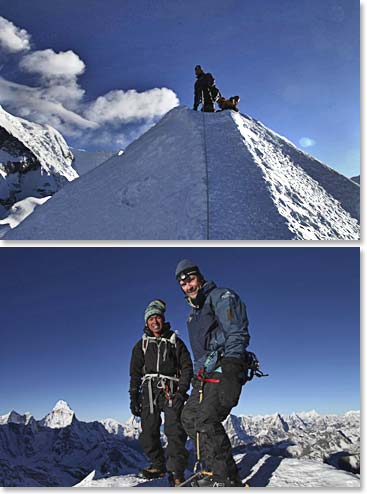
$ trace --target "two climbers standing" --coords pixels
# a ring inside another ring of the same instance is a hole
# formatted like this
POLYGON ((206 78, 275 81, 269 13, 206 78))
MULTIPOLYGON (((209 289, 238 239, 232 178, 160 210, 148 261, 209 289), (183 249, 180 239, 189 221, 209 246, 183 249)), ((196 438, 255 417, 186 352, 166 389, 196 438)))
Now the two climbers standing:
POLYGON ((222 423, 238 403, 243 385, 255 376, 264 377, 255 355, 246 350, 250 340, 246 307, 240 297, 231 289, 217 287, 213 281, 207 281, 197 265, 190 260, 184 259, 177 264, 175 276, 190 308, 187 324, 194 364, 194 369, 188 349, 165 320, 166 304, 161 300, 155 300, 147 306, 144 317, 145 323, 143 336, 133 348, 130 366, 130 387, 131 411, 136 416, 141 416, 142 431, 139 439, 146 455, 152 464, 141 472, 143 477, 150 478, 163 477, 168 470, 170 485, 179 486, 184 482, 184 474, 189 454, 184 446, 188 435, 196 447, 197 459, 194 470, 194 475, 187 480, 192 486, 207 487, 240 487, 242 483, 233 457, 231 444, 222 423), (164 431, 167 437, 167 465, 160 439, 161 412, 165 415, 164 431), (186 395, 192 383, 191 396, 186 395))

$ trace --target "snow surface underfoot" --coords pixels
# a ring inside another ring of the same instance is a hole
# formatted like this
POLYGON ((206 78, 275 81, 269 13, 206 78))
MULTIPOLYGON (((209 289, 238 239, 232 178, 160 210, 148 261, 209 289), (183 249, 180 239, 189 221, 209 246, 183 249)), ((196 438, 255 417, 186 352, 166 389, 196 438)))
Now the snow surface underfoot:
POLYGON ((229 111, 210 114, 191 111, 184 106, 169 111, 159 123, 130 145, 122 155, 113 157, 95 169, 67 185, 17 227, 7 233, 6 239, 85 240, 155 239, 162 240, 243 239, 278 240, 301 239, 312 240, 359 239, 359 186, 355 183, 296 148, 293 144, 250 117, 229 111))
MULTIPOLYGON (((334 488, 360 488, 359 476, 316 461, 279 457, 267 455, 245 454, 240 454, 235 457, 244 486, 253 487, 260 487, 297 488, 301 487, 334 488)), ((133 474, 96 479, 94 470, 84 479, 73 487, 95 487, 99 488, 110 487, 168 487, 167 478, 151 480, 143 479, 133 474)), ((192 473, 186 472, 186 478, 192 473)))

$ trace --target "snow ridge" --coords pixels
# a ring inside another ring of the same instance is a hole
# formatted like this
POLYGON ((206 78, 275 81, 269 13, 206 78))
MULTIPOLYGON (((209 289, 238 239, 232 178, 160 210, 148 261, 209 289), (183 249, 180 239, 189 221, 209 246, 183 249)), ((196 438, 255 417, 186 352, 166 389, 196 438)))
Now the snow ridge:
POLYGON ((110 240, 133 239, 191 239, 280 239, 359 239, 359 186, 350 180, 297 149, 293 144, 250 117, 228 111, 211 114, 198 113, 181 106, 167 113, 160 122, 126 148, 124 154, 115 156, 64 188, 7 235, 6 239, 110 240))
POLYGON ((57 174, 63 176, 69 181, 73 180, 78 177, 77 172, 71 166, 73 156, 61 134, 51 126, 34 123, 12 115, 7 112, 0 106, 0 126, 11 136, 16 139, 27 149, 32 153, 39 162, 46 173, 51 174, 57 174))

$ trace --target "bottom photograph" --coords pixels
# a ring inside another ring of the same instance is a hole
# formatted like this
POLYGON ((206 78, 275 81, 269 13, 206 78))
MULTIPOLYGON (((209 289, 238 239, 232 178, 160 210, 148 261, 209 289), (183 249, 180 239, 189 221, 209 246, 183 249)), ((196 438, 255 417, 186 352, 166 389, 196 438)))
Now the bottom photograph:
POLYGON ((0 249, 1 279, 0 414, 0 487, 238 487, 321 488, 360 487, 360 250, 353 247, 248 247, 224 248, 112 247, 24 248, 5 247, 0 249))

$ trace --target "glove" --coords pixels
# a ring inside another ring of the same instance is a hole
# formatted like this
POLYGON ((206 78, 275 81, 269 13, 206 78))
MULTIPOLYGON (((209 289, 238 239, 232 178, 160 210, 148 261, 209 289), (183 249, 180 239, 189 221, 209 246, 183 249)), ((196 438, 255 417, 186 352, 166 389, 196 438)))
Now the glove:
POLYGON ((141 415, 142 410, 141 397, 140 393, 138 394, 131 394, 130 401, 130 407, 131 413, 135 416, 140 417, 141 415))
POLYGON ((194 105, 193 108, 194 111, 197 111, 198 107, 198 105, 194 105))
POLYGON ((185 402, 188 397, 188 396, 185 392, 184 394, 178 391, 174 394, 172 404, 172 408, 178 410, 182 408, 185 402))
POLYGON ((239 399, 243 384, 245 383, 245 371, 243 361, 236 358, 226 357, 221 360, 222 375, 219 387, 219 399, 222 405, 227 408, 232 408, 238 404, 239 399))

